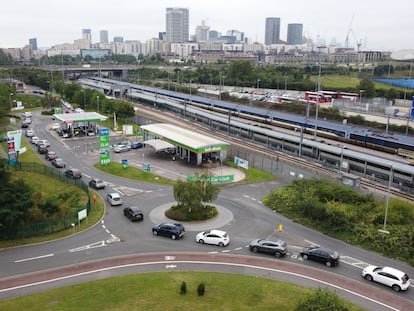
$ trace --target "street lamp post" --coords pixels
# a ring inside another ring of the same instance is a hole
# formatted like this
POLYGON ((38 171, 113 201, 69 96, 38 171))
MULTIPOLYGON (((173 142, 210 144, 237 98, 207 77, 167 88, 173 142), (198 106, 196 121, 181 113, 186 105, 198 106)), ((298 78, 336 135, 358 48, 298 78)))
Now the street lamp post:
POLYGON ((407 122, 405 135, 408 136, 409 124, 412 113, 413 115, 413 110, 414 108, 410 108, 408 111, 407 122))
POLYGON ((362 105, 362 98, 364 91, 365 90, 359 90, 360 96, 360 105, 362 105))
POLYGON ((12 93, 9 94, 10 106, 10 110, 12 110, 13 106, 12 100, 12 96, 14 96, 14 94, 12 93))
POLYGON ((341 150, 341 154, 339 166, 339 175, 341 175, 342 171, 343 165, 344 151, 345 147, 346 146, 342 145, 341 150))
POLYGON ((258 79, 257 80, 257 89, 261 88, 260 87, 260 81, 262 80, 258 79))
POLYGON ((96 99, 97 97, 97 111, 99 114, 99 95, 97 95, 96 99))
POLYGON ((316 140, 317 132, 318 112, 319 108, 320 90, 321 86, 321 60, 320 58, 319 65, 318 75, 317 90, 316 106, 315 119, 315 124, 314 137, 316 140))
POLYGON ((386 202, 386 206, 384 219, 383 230, 378 230, 382 233, 382 237, 384 238, 384 234, 389 233, 386 229, 387 218, 389 205, 390 194, 390 190, 393 179, 393 168, 391 165, 390 169, 390 173, 389 177, 387 195, 386 202))

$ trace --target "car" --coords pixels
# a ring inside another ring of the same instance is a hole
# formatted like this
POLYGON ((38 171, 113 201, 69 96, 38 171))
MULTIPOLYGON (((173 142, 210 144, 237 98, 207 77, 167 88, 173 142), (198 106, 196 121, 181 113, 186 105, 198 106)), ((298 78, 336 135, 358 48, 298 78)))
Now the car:
POLYGON ((306 260, 308 259, 323 263, 327 266, 329 267, 338 265, 340 260, 340 256, 338 252, 324 247, 314 246, 316 247, 307 247, 303 248, 300 252, 301 257, 306 260))
POLYGON ((31 123, 29 123, 25 121, 24 120, 21 124, 21 128, 28 128, 30 124, 31 123))
POLYGON ((167 222, 166 223, 162 223, 157 225, 152 228, 152 231, 153 235, 157 235, 169 237, 174 240, 183 236, 185 232, 185 229, 183 225, 179 223, 175 223, 167 222))
POLYGON ((111 149, 115 149, 118 146, 125 145, 131 148, 131 142, 129 140, 125 140, 123 141, 117 142, 111 146, 113 148, 111 149))
POLYGON ((45 155, 45 158, 50 161, 57 158, 58 157, 55 151, 49 150, 48 150, 45 155))
POLYGON ((143 147, 143 144, 140 142, 133 142, 131 145, 131 149, 139 149, 143 147))
POLYGON ((61 128, 60 123, 54 123, 52 127, 52 130, 56 131, 61 128))
POLYGON ((373 265, 369 265, 362 270, 362 277, 369 281, 374 281, 390 287, 395 291, 407 290, 410 286, 410 280, 407 274, 402 271, 396 269, 391 267, 382 267, 373 265))
POLYGON ((39 140, 37 144, 43 144, 47 146, 45 147, 50 147, 50 144, 48 140, 42 139, 43 140, 39 140))
POLYGON ((109 203, 111 206, 122 205, 123 202, 121 197, 118 192, 117 194, 115 191, 115 193, 111 193, 107 194, 106 198, 109 203))
POLYGON ((45 144, 39 143, 37 145, 38 152, 41 154, 46 154, 48 151, 47 146, 45 144))
POLYGON ((64 172, 65 176, 69 177, 67 178, 75 179, 79 179, 83 176, 82 175, 79 169, 74 168, 70 168, 72 169, 69 169, 64 172))
POLYGON ((136 221, 141 221, 145 218, 144 217, 142 210, 136 206, 130 206, 132 207, 127 207, 123 209, 123 214, 133 222, 136 221))
POLYGON ((36 146, 39 141, 40 140, 39 137, 35 136, 33 136, 30 141, 31 141, 31 143, 35 144, 36 146))
POLYGON ((201 232, 196 235, 196 241, 197 243, 206 244, 211 244, 221 246, 223 247, 228 245, 230 241, 230 238, 227 232, 213 229, 214 230, 209 230, 201 232))
POLYGON ((33 137, 34 135, 34 134, 33 130, 29 129, 27 129, 25 133, 26 137, 33 137))
POLYGON ((118 145, 114 147, 114 152, 119 153, 130 151, 131 147, 127 145, 118 145))
POLYGON ((51 162, 52 165, 57 168, 65 168, 66 166, 66 165, 65 161, 61 158, 55 158, 57 159, 53 159, 51 162))
POLYGON ((249 250, 255 253, 259 252, 271 254, 277 258, 285 256, 287 253, 287 246, 285 242, 283 240, 279 239, 276 240, 260 239, 261 238, 253 240, 249 243, 249 250))
POLYGON ((98 190, 99 189, 104 189, 105 187, 105 183, 104 181, 97 178, 95 178, 91 180, 90 179, 89 186, 90 187, 98 190))

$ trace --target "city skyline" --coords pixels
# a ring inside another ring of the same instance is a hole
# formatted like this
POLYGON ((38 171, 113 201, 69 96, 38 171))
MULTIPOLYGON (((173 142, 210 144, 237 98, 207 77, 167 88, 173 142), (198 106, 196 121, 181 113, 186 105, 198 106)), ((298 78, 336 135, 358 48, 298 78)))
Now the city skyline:
POLYGON ((295 0, 285 3, 277 3, 272 1, 258 0, 253 3, 246 0, 233 0, 225 1, 211 0, 206 4, 188 0, 178 1, 154 0, 145 4, 130 0, 120 0, 113 4, 92 0, 84 1, 74 0, 62 9, 59 1, 43 0, 36 2, 21 0, 18 8, 9 2, 3 3, 0 15, 0 26, 5 30, 0 37, 0 48, 21 48, 28 44, 30 38, 37 38, 38 48, 49 47, 63 43, 70 43, 82 37, 81 29, 91 29, 92 43, 99 42, 99 30, 108 30, 110 42, 118 35, 126 40, 138 40, 142 42, 158 37, 158 33, 166 31, 165 11, 167 7, 189 8, 189 25, 190 35, 195 34, 195 29, 205 20, 208 27, 224 34, 229 30, 234 29, 244 33, 250 42, 264 43, 265 29, 265 21, 267 17, 280 17, 280 39, 286 41, 288 24, 303 23, 303 34, 318 44, 318 40, 326 44, 336 43, 344 46, 347 37, 350 47, 356 47, 357 41, 362 41, 362 48, 372 50, 387 50, 391 51, 414 48, 414 35, 411 30, 414 25, 410 14, 414 4, 401 0, 394 1, 392 6, 388 7, 373 0, 360 1, 350 0, 345 3, 333 0, 315 0, 311 2, 304 0, 295 0))

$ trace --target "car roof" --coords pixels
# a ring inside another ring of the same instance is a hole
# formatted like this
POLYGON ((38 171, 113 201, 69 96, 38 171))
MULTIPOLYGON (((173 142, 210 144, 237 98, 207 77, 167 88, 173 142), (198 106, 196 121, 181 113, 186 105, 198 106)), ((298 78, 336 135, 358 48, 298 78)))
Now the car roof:
POLYGON ((130 206, 129 208, 134 211, 141 211, 141 209, 139 207, 135 206, 130 206))
POLYGON ((205 231, 207 234, 207 232, 212 234, 223 235, 227 233, 227 232, 221 230, 213 229, 211 230, 205 231))
POLYGON ((383 267, 382 270, 383 271, 387 273, 389 273, 395 276, 400 277, 404 276, 406 273, 397 269, 390 267, 383 267))
POLYGON ((112 196, 113 197, 120 197, 119 193, 115 192, 116 193, 109 193, 108 195, 112 196))

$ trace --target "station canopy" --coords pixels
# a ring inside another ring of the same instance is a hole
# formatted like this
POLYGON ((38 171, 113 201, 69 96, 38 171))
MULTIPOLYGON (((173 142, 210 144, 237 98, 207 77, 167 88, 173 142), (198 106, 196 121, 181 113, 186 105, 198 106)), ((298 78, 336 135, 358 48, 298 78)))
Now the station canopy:
POLYGON ((66 123, 81 122, 94 122, 105 121, 109 118, 105 116, 95 112, 81 112, 83 113, 71 112, 73 113, 56 114, 52 115, 54 116, 56 120, 66 123))
POLYGON ((176 147, 176 146, 166 141, 159 139, 152 139, 142 142, 146 145, 149 145, 153 147, 154 148, 156 152, 165 150, 170 149, 175 149, 176 147))

